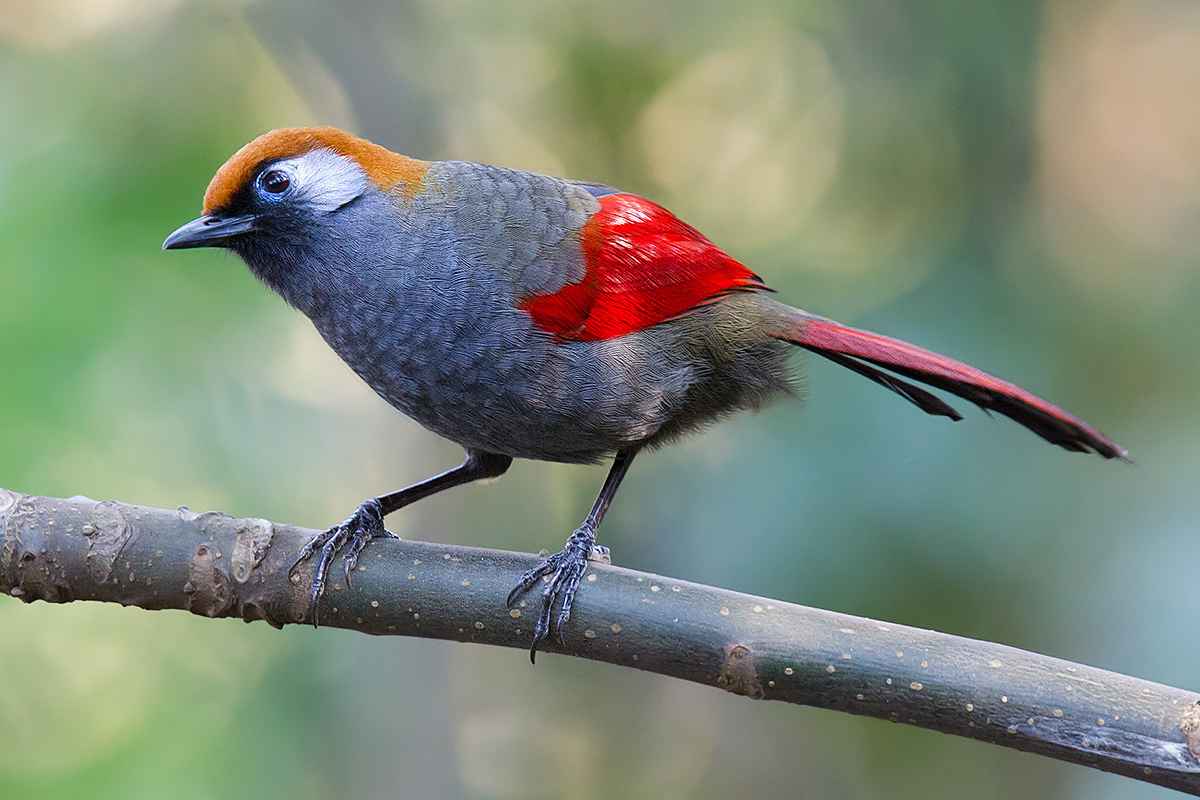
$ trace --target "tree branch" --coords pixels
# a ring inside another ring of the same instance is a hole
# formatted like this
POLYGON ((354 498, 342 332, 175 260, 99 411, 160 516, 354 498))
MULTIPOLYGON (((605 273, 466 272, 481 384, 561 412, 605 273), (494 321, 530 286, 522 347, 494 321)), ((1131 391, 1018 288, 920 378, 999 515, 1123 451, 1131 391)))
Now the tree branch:
MULTIPOLYGON (((674 676, 759 699, 782 700, 901 722, 1037 753, 1200 795, 1200 695, 996 644, 785 603, 620 568, 592 564, 568 622, 565 647, 551 643, 548 650, 674 676)), ((295 583, 286 574, 301 544, 316 531, 255 519, 238 519, 214 512, 173 511, 83 498, 59 499, 21 495, 0 489, 0 589, 26 601, 100 600, 151 609, 182 608, 204 616, 264 620, 275 627, 309 621, 310 564, 303 565, 295 583)), ((531 596, 510 611, 504 599, 521 574, 537 562, 532 555, 440 544, 375 539, 364 553, 350 589, 341 575, 331 581, 320 610, 321 624, 380 635, 407 635, 528 648, 539 597, 531 596)))

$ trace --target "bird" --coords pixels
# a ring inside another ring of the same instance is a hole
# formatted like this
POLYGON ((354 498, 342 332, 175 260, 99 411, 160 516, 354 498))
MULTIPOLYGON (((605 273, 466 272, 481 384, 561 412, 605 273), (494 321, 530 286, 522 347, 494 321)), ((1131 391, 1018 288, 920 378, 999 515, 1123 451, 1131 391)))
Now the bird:
POLYGON ((1081 419, 1005 380, 918 346, 832 321, 777 301, 763 279, 669 211, 649 199, 604 185, 470 162, 416 160, 331 126, 272 129, 241 148, 217 171, 205 191, 202 215, 167 236, 163 250, 218 246, 237 254, 263 283, 308 317, 329 346, 384 400, 431 431, 464 448, 462 464, 415 484, 363 502, 349 517, 303 544, 291 570, 316 557, 309 593, 314 626, 330 566, 341 552, 347 584, 363 549, 375 537, 394 537, 383 525, 384 517, 426 496, 476 480, 500 477, 516 458, 586 465, 614 459, 595 503, 562 549, 525 573, 507 598, 508 604, 541 583, 541 604, 530 650, 531 661, 551 632, 560 643, 588 560, 606 560, 609 552, 596 541, 599 526, 637 453, 673 442, 741 410, 757 408, 797 392, 791 357, 797 346, 831 360, 898 394, 927 413, 961 420, 956 409, 912 380, 1001 413, 1061 448, 1129 461, 1127 451, 1081 419))

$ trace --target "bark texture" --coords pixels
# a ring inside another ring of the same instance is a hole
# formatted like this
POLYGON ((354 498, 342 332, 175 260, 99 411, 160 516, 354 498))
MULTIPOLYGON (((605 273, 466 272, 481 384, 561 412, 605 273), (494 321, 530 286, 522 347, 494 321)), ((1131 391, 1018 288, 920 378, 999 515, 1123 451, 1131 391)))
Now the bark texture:
MULTIPOLYGON (((782 700, 905 723, 1037 753, 1200 795, 1200 694, 996 644, 821 610, 605 565, 591 564, 567 626, 564 646, 551 642, 546 650, 661 673, 758 699, 782 700)), ((0 489, 0 589, 27 602, 107 601, 153 609, 184 609, 203 616, 262 620, 276 627, 310 622, 309 592, 312 564, 303 564, 294 582, 287 573, 303 541, 317 532, 261 519, 239 519, 218 513, 159 509, 79 497, 64 499, 29 496, 0 489)), ((528 649, 539 597, 529 596, 509 610, 504 599, 523 572, 539 561, 535 555, 419 542, 375 539, 363 553, 350 585, 336 572, 321 603, 320 623, 377 635, 408 635, 528 649)))

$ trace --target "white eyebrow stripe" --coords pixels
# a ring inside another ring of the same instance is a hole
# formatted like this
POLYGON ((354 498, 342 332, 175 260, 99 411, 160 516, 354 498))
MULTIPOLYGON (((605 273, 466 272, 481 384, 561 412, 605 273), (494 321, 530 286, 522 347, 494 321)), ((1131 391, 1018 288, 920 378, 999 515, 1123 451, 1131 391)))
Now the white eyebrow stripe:
POLYGON ((287 173, 292 183, 295 201, 318 211, 331 212, 361 195, 369 186, 368 178, 360 166, 353 160, 327 149, 321 148, 290 159, 277 162, 273 168, 282 170, 287 173))

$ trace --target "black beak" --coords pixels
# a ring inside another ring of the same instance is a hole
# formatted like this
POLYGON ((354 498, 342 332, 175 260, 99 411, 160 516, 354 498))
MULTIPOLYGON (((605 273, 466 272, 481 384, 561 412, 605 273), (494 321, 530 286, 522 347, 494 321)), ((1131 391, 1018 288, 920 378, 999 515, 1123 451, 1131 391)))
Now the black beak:
POLYGON ((252 215, 225 218, 213 215, 205 215, 182 226, 167 237, 162 246, 163 250, 215 246, 223 246, 232 238, 255 230, 256 217, 252 215))

